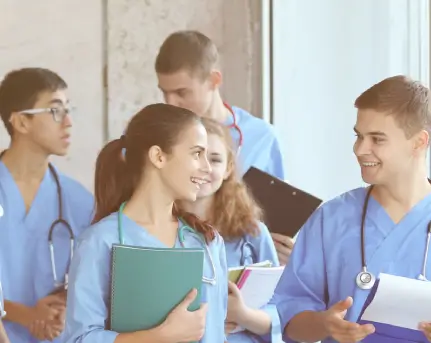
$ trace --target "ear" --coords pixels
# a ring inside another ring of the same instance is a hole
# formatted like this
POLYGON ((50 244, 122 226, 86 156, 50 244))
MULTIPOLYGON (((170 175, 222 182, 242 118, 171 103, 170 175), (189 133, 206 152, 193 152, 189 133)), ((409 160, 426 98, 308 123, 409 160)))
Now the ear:
POLYGON ((421 130, 420 132, 415 135, 414 140, 413 139, 414 144, 413 149, 414 147, 414 152, 417 153, 427 150, 429 145, 429 133, 425 130, 421 130))
POLYGON ((25 115, 17 112, 13 112, 10 117, 9 121, 13 128, 14 132, 17 132, 21 134, 26 134, 30 131, 31 127, 31 120, 32 118, 25 115))
POLYGON ((166 161, 167 160, 166 155, 159 146, 151 146, 148 152, 148 156, 150 161, 157 169, 161 169, 165 165, 166 161))
POLYGON ((222 82, 222 75, 220 71, 218 70, 212 70, 210 74, 209 81, 210 81, 211 89, 213 90, 217 89, 221 86, 222 82))

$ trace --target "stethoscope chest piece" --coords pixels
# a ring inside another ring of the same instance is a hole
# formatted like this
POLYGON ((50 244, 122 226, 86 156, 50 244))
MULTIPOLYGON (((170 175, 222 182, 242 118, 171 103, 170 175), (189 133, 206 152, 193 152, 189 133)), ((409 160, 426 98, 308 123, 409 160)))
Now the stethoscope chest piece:
POLYGON ((371 289, 374 285, 376 280, 375 276, 371 273, 363 270, 359 273, 358 274, 356 278, 356 283, 359 288, 365 290, 367 290, 371 289))

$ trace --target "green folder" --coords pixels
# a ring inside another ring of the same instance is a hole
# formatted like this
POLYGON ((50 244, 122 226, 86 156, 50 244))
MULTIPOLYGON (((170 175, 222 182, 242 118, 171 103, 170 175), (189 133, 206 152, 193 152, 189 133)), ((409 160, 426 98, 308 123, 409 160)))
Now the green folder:
POLYGON ((121 333, 150 329, 162 324, 168 315, 184 298, 193 288, 198 289, 198 295, 189 308, 190 312, 199 309, 201 302, 201 289, 203 273, 204 249, 186 248, 165 248, 139 247, 114 244, 112 250, 111 291, 110 316, 109 321, 111 330, 121 333))

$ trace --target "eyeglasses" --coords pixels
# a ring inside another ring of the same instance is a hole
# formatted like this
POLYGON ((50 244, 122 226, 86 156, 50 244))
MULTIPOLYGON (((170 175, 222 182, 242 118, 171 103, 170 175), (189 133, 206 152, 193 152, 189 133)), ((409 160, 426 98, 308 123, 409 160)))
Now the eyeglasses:
POLYGON ((33 115, 45 113, 50 113, 53 117, 54 121, 58 122, 62 122, 66 116, 70 114, 74 109, 75 108, 69 107, 54 107, 50 108, 45 108, 29 109, 21 111, 19 113, 33 115))

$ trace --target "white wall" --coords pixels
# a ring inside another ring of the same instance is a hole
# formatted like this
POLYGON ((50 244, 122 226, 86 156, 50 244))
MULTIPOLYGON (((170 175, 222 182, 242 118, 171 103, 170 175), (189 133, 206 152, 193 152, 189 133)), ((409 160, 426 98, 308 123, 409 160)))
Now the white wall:
MULTIPOLYGON (((59 73, 68 83, 71 102, 77 107, 72 134, 73 143, 69 154, 67 158, 56 159, 56 163, 60 168, 76 178, 90 188, 93 181, 93 174, 94 162, 101 145, 103 137, 102 47, 100 40, 102 36, 102 29, 101 2, 84 0, 38 1, 25 0, 17 1, 8 1, 0 0, 0 80, 9 70, 25 67, 42 67, 51 69, 59 73)), ((0 122, 0 151, 9 146, 9 136, 0 122)))
POLYGON ((353 131, 356 115, 353 105, 355 98, 368 87, 386 77, 397 74, 407 74, 428 84, 429 72, 429 26, 427 0, 366 0, 356 1, 334 0, 317 1, 313 0, 273 0, 273 69, 273 121, 284 148, 287 179, 292 183, 325 199, 330 198, 349 189, 362 185, 360 174, 352 149, 355 137, 353 131))
MULTIPOLYGON (((220 51, 224 77, 223 93, 228 101, 252 111, 259 116, 261 107, 260 56, 260 22, 254 19, 259 17, 261 0, 160 0, 154 1, 132 0, 99 1, 77 0, 45 0, 41 1, 27 0, 0 0, 0 81, 9 70, 26 66, 39 66, 56 70, 69 84, 71 101, 78 107, 74 120, 73 139, 69 157, 55 159, 56 164, 64 171, 92 189, 95 159, 106 138, 119 137, 128 120, 137 110, 150 103, 161 100, 154 70, 154 60, 159 47, 167 35, 174 31, 184 29, 196 29, 202 31, 215 41, 220 51)), ((0 123, 0 151, 9 146, 9 136, 0 123)))

